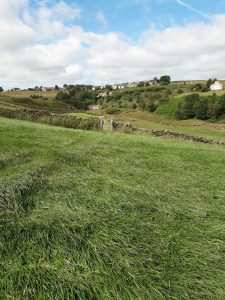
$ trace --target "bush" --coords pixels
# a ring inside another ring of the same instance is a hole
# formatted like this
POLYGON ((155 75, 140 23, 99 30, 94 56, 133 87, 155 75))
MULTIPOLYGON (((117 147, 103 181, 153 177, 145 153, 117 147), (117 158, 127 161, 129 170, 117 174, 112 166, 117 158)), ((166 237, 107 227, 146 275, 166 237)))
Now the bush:
POLYGON ((194 118, 195 116, 195 112, 194 105, 196 105, 196 103, 200 101, 200 98, 198 93, 193 93, 193 94, 186 96, 183 103, 179 103, 177 107, 176 116, 179 119, 187 119, 194 118))
POLYGON ((116 114, 120 113, 120 109, 116 108, 108 108, 107 110, 106 108, 106 113, 109 114, 116 114))

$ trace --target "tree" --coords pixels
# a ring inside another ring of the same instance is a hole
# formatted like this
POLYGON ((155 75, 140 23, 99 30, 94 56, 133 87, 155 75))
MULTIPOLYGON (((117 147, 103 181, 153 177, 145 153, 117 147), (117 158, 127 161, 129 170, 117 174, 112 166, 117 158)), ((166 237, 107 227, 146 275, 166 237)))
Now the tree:
POLYGON ((67 101, 69 99, 69 95, 68 94, 61 91, 56 95, 56 100, 61 101, 67 101))
POLYGON ((177 119, 187 119, 194 118, 195 116, 195 106, 197 106, 200 100, 199 94, 197 93, 193 93, 193 94, 186 96, 183 103, 179 103, 177 109, 176 113, 177 119))
POLYGON ((57 85, 55 85, 55 90, 60 90, 59 86, 57 85))
POLYGON ((106 85, 106 87, 105 88, 109 91, 113 91, 113 89, 111 85, 106 85))
POLYGON ((196 84, 192 86, 191 90, 194 92, 199 91, 203 90, 201 89, 203 88, 201 83, 196 83, 196 84))
POLYGON ((137 87, 144 87, 145 86, 145 82, 143 81, 142 81, 138 83, 137 87))
POLYGON ((170 84, 171 80, 171 77, 168 75, 164 75, 160 77, 159 82, 159 83, 163 85, 167 85, 170 84))
POLYGON ((3 92, 4 90, 1 86, 0 88, 0 92, 3 92))
POLYGON ((208 88, 208 90, 213 83, 214 83, 212 79, 210 78, 209 78, 206 83, 206 88, 208 88))
POLYGON ((199 101, 194 105, 195 115, 196 118, 202 120, 207 120, 208 118, 208 113, 207 115, 208 109, 208 99, 201 99, 203 100, 199 101))

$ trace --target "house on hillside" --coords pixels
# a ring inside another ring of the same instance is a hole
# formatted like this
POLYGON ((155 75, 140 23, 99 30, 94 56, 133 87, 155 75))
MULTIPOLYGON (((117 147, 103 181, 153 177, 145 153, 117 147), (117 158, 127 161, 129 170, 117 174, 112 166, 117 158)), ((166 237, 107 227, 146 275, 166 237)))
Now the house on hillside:
POLYGON ((89 110, 100 110, 101 108, 101 106, 99 105, 90 105, 89 108, 89 110))
POLYGON ((128 84, 128 87, 131 88, 137 87, 138 83, 136 82, 132 82, 128 84))
POLYGON ((224 87, 223 84, 218 81, 214 81, 216 82, 210 86, 210 90, 212 91, 216 91, 223 90, 224 87))
POLYGON ((104 92, 102 92, 98 94, 98 97, 104 97, 108 96, 108 91, 104 92))
POLYGON ((40 89, 41 92, 47 92, 47 87, 45 87, 41 86, 40 89))

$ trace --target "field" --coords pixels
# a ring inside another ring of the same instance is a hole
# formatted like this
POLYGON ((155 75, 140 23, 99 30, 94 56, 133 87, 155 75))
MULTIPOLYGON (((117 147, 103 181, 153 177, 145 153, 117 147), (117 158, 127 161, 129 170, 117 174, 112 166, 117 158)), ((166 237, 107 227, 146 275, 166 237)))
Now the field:
POLYGON ((47 111, 66 113, 70 112, 72 110, 70 106, 64 103, 59 101, 55 101, 54 99, 56 95, 56 92, 52 91, 48 92, 44 92, 24 91, 17 91, 15 92, 8 92, 0 93, 0 105, 10 104, 22 107, 36 109, 49 110, 47 111), (34 99, 30 98, 31 95, 37 95, 42 97, 44 98, 34 99))
POLYGON ((114 134, 83 131, 61 128, 21 121, 0 118, 0 212, 0 299, 14 299, 18 300, 35 299, 83 299, 122 300, 126 299, 175 300, 221 300, 225 299, 225 185, 225 148, 221 146, 199 144, 191 142, 119 133, 114 134))
MULTIPOLYGON (((178 101, 188 94, 188 93, 177 96, 167 104, 160 106, 155 113, 151 113, 144 111, 128 109, 121 109, 119 114, 106 114, 105 110, 95 110, 83 112, 79 112, 73 109, 68 105, 62 102, 53 100, 57 92, 42 92, 36 93, 47 98, 47 100, 39 99, 33 99, 29 98, 31 94, 35 94, 34 92, 26 91, 18 91, 14 92, 5 92, 0 94, 0 107, 22 107, 34 109, 41 109, 56 113, 63 113, 85 119, 102 116, 102 115, 106 117, 107 120, 112 119, 116 121, 126 122, 130 122, 136 127, 150 129, 159 129, 177 131, 190 135, 224 140, 225 138, 225 123, 214 123, 192 119, 180 121, 175 120, 171 115, 176 106, 178 101)), ((206 93, 200 93, 200 96, 212 94, 212 92, 208 92, 206 93)), ((178 84, 173 84, 170 88, 177 88, 178 84)), ((216 94, 221 95, 225 91, 221 91, 216 94)))
POLYGON ((93 117, 93 113, 107 116, 106 119, 112 119, 116 121, 126 122, 130 122, 136 127, 150 129, 169 130, 181 132, 190 135, 201 137, 205 137, 214 139, 225 140, 225 123, 212 123, 194 119, 178 121, 174 119, 153 113, 146 112, 142 111, 128 110, 122 110, 119 114, 113 115, 105 115, 103 111, 90 112, 89 117, 93 117))

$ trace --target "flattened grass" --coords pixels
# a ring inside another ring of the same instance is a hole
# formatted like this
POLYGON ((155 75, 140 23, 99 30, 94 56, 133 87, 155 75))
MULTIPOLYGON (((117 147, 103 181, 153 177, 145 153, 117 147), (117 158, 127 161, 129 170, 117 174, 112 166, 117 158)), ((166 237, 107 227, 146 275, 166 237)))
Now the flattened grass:
POLYGON ((5 206, 0 215, 0 285, 1 289, 0 298, 5 299, 171 299, 225 299, 225 228, 224 223, 225 201, 225 149, 219 146, 141 136, 121 134, 108 134, 67 129, 0 118, 0 143, 1 158, 7 162, 5 167, 1 169, 1 201, 11 188, 12 193, 7 200, 15 206, 5 206), (22 158, 25 152, 29 159, 21 162, 19 158, 11 164, 6 161, 17 155, 22 158))

